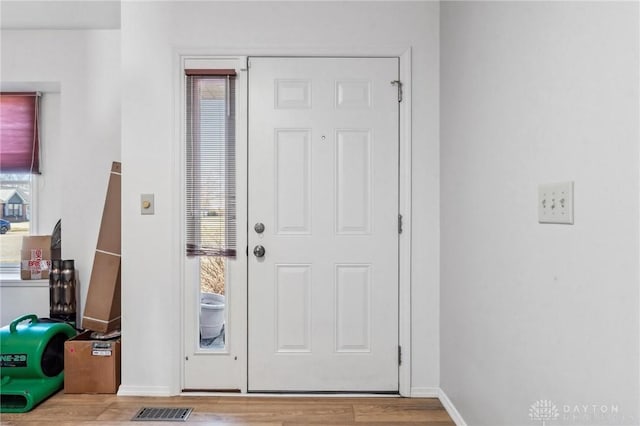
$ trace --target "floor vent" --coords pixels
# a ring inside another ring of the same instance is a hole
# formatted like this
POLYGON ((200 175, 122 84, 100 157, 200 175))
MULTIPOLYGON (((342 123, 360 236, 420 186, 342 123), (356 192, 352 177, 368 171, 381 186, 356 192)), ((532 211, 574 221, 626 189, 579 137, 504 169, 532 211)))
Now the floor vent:
POLYGON ((134 421, 165 421, 182 422, 186 421, 193 409, 191 408, 178 408, 156 407, 145 407, 140 409, 137 413, 131 420, 134 421))

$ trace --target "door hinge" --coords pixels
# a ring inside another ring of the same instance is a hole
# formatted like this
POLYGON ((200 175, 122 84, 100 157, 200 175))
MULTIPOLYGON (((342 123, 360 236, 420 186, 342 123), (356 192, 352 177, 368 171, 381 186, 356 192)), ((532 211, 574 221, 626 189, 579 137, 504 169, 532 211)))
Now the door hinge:
POLYGON ((401 234, 402 234, 403 230, 403 217, 400 213, 398 216, 398 233, 401 234))
POLYGON ((397 86, 398 90, 398 102, 402 102, 403 98, 403 83, 399 80, 395 80, 391 81, 391 84, 397 86))
POLYGON ((246 255, 248 258, 248 252, 249 254, 248 249, 248 244, 246 247, 246 255))
POLYGON ((402 364, 402 353, 401 346, 398 346, 398 365, 401 366, 402 364))

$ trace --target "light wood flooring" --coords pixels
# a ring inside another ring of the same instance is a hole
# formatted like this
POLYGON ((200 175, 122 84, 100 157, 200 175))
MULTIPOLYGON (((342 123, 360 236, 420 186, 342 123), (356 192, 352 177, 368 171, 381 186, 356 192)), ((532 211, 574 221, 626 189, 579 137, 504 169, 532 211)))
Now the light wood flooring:
POLYGON ((157 422, 129 422, 141 407, 190 407, 194 408, 186 423, 221 425, 282 426, 311 424, 316 425, 400 425, 455 426, 438 399, 331 397, 273 397, 251 396, 189 396, 163 397, 127 397, 112 395, 66 395, 61 391, 39 405, 30 412, 17 414, 0 414, 0 424, 22 426, 47 425, 61 426, 70 425, 114 425, 165 426, 181 423, 157 422))

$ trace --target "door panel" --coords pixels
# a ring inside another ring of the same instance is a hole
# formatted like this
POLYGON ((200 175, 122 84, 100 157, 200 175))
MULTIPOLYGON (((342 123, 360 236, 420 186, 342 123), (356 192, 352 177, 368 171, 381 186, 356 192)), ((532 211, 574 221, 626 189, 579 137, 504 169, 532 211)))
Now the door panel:
POLYGON ((372 214, 371 207, 372 192, 371 171, 371 135, 369 130, 336 130, 336 185, 335 189, 336 199, 336 230, 339 235, 352 234, 370 235, 372 214))
POLYGON ((311 221, 311 129, 275 129, 275 172, 276 210, 275 214, 277 235, 289 234, 309 234, 311 221))
POLYGON ((249 72, 249 164, 248 357, 248 386, 250 391, 398 391, 398 386, 398 109, 397 90, 390 82, 398 79, 398 58, 251 58, 249 72), (266 250, 263 257, 254 256, 251 251, 260 244, 266 250), (256 223, 264 223, 264 232, 253 231, 256 223))

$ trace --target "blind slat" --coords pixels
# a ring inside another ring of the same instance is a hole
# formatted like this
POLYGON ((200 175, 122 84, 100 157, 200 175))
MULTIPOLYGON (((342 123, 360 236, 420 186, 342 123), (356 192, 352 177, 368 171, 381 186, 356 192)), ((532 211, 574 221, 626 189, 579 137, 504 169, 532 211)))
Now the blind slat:
POLYGON ((213 256, 236 257, 235 152, 235 82, 225 70, 205 75, 191 73, 187 72, 187 118, 186 181, 187 185, 186 202, 186 255, 191 256, 213 256))

